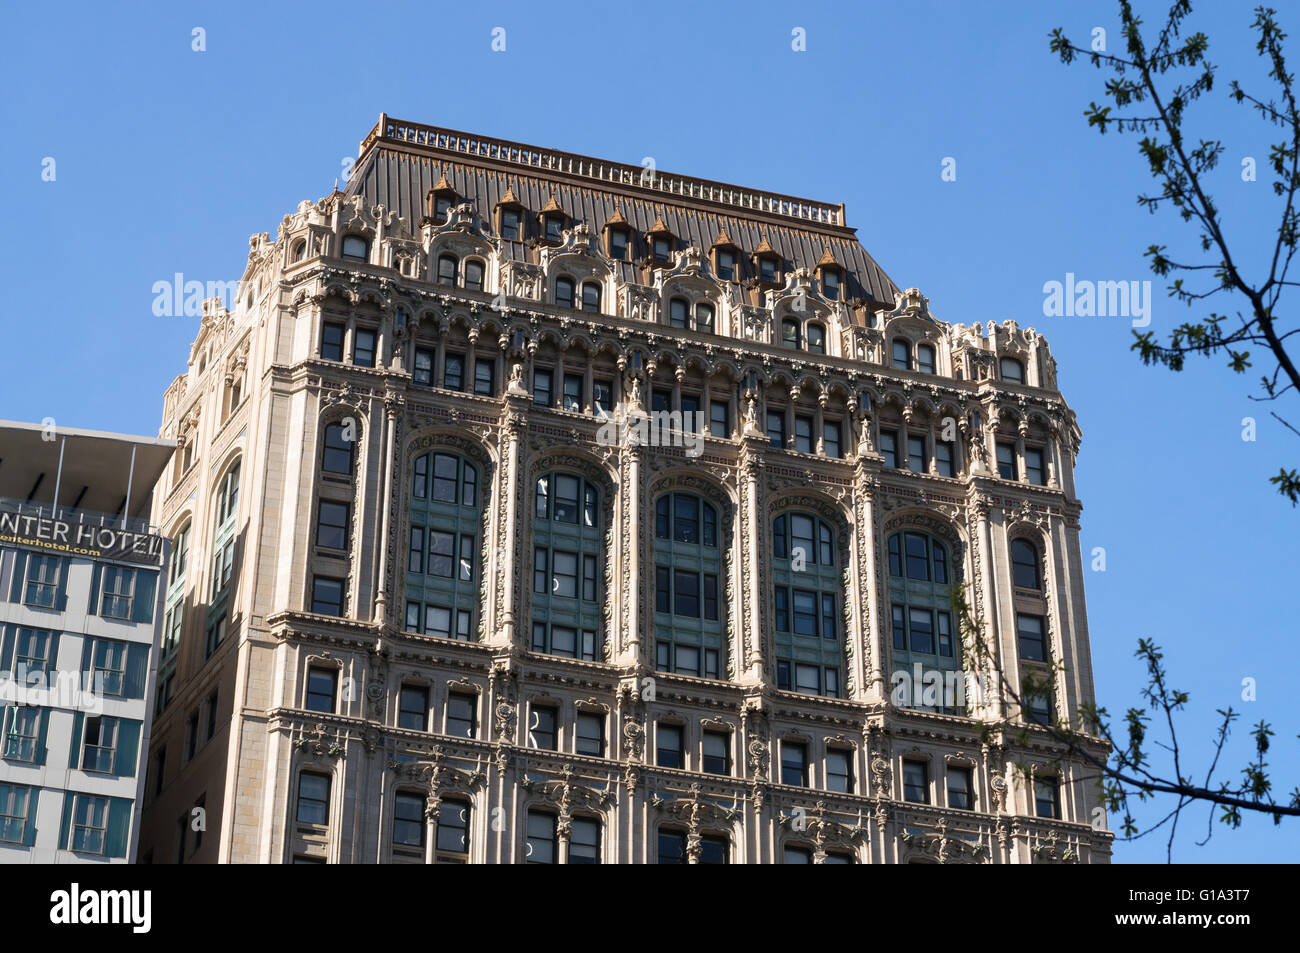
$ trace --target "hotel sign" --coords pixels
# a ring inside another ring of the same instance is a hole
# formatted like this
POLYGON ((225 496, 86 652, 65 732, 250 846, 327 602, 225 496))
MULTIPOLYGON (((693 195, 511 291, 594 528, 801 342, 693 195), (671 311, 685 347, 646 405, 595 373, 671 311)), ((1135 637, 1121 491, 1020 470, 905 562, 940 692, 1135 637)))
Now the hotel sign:
POLYGON ((164 539, 159 535, 138 533, 112 526, 100 526, 51 518, 32 513, 24 513, 10 505, 0 503, 0 544, 14 544, 54 554, 127 562, 156 566, 162 564, 164 539))

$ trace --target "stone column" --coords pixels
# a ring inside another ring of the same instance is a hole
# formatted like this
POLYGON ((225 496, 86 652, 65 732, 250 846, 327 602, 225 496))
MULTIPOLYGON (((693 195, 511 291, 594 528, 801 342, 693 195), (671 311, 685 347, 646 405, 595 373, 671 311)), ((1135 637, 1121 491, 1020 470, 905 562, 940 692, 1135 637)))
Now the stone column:
POLYGON ((394 486, 401 479, 401 470, 396 464, 396 443, 404 402, 400 395, 391 392, 384 397, 384 421, 386 433, 384 439, 384 455, 381 461, 379 476, 383 490, 378 525, 379 556, 378 561, 378 576, 372 622, 382 624, 386 619, 390 597, 388 589, 389 560, 388 555, 394 530, 392 517, 394 486))

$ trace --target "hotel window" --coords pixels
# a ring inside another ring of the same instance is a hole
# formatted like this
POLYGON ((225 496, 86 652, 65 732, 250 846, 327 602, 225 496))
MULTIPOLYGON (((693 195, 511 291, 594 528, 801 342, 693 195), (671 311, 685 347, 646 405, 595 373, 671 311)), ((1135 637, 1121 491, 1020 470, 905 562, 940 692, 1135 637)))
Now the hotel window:
POLYGON ((656 723, 656 765, 669 768, 681 769, 685 768, 684 759, 683 730, 681 726, 661 723, 656 723))
POLYGON ((501 237, 505 240, 518 242, 521 238, 521 213, 515 209, 503 209, 501 213, 501 237))
POLYGON ((429 704, 429 695, 427 687, 403 684, 399 689, 398 728, 419 731, 427 731, 429 704))
POLYGON ((1032 544, 1022 539, 1016 539, 1011 542, 1011 552, 1013 571, 1013 580, 1016 587, 1037 590, 1041 589, 1040 563, 1037 552, 1032 544))
POLYGON ((405 586, 407 603, 405 628, 414 632, 466 641, 472 640, 473 616, 479 603, 476 573, 481 516, 479 506, 479 477, 475 466, 458 455, 432 450, 413 460, 409 536, 405 586))
POLYGON ((782 334, 782 345, 787 348, 794 349, 801 349, 801 339, 800 326, 798 321, 791 319, 784 319, 781 324, 782 334))
POLYGON ((337 362, 343 362, 345 327, 342 323, 324 323, 322 329, 322 338, 320 351, 322 359, 337 362))
POLYGON ((470 803, 457 800, 446 800, 441 806, 438 817, 435 844, 436 850, 435 863, 468 863, 471 812, 470 803))
POLYGON ((422 348, 416 348, 414 355, 414 365, 412 374, 413 384, 432 387, 433 383, 433 369, 435 353, 432 349, 422 348))
POLYGON ((843 749, 831 748, 826 751, 826 788, 830 791, 840 793, 853 793, 852 752, 843 749))
POLYGON ((352 235, 348 235, 343 237, 342 246, 342 258, 349 260, 364 262, 368 260, 369 254, 369 242, 363 237, 352 235))
POLYGON ((811 323, 806 327, 807 348, 809 352, 817 354, 826 354, 825 330, 821 324, 811 323))
POLYGON ((575 282, 571 279, 566 277, 561 277, 556 280, 555 287, 555 304, 560 307, 570 309, 574 307, 575 282))
POLYGON ((328 821, 331 781, 329 776, 311 772, 302 772, 299 777, 297 798, 296 823, 317 826, 326 826, 328 821))
POLYGON ((1036 816, 1055 819, 1060 819, 1058 799, 1058 783, 1056 778, 1050 777, 1039 777, 1034 779, 1035 805, 1036 816))
POLYGON ((706 773, 725 776, 731 776, 731 759, 730 755, 731 737, 728 732, 710 731, 703 731, 701 769, 706 773))
MULTIPOLYGON (((400 855, 404 854, 412 858, 422 857, 425 844, 426 823, 424 815, 425 799, 422 795, 406 792, 397 792, 394 798, 394 813, 392 839, 393 853, 400 855)), ((439 825, 439 837, 440 841, 442 824, 440 816, 439 825)))
POLYGON ((532 864, 554 864, 558 861, 557 850, 556 817, 550 813, 530 809, 527 814, 525 862, 532 864))
POLYGON ((357 328, 354 336, 353 353, 353 363, 360 367, 373 368, 375 364, 376 332, 373 330, 357 328))
POLYGON ((1044 630, 1043 616, 1017 613, 1017 626, 1019 650, 1019 655, 1022 660, 1035 661, 1047 661, 1047 654, 1044 630))
POLYGON ((781 783, 787 785, 808 787, 808 770, 807 747, 805 743, 782 740, 781 745, 781 783))
POLYGON ((477 695, 459 692, 451 692, 447 699, 445 733, 456 737, 469 738, 476 738, 476 715, 477 695))
POLYGON ((1019 360, 1009 357, 1004 357, 1000 359, 1000 372, 1001 378, 1004 382, 1018 384, 1024 384, 1024 366, 1019 360))
MULTIPOLYGON (((963 678, 960 645, 951 610, 952 586, 949 551, 943 543, 927 534, 915 531, 903 531, 891 535, 888 540, 888 580, 892 633, 892 657, 895 671, 911 672, 918 663, 926 671, 938 671, 944 679, 943 690, 963 678)), ((903 700, 902 707, 958 713, 959 698, 943 696, 938 687, 908 684, 914 696, 903 700)))
POLYGON ((1046 473, 1044 463, 1044 451, 1040 448, 1025 447, 1024 453, 1026 477, 1029 483, 1041 486, 1046 485, 1046 473))
POLYGON ((814 421, 812 417, 799 415, 795 417, 795 449, 802 453, 812 453, 814 448, 813 441, 813 431, 814 421))
MULTIPOLYGON (((0 626, 0 660, 3 664, 1 669, 7 674, 11 672, 16 683, 26 685, 33 675, 48 676, 52 673, 57 656, 60 633, 42 629, 8 626, 0 626)), ((120 646, 125 643, 113 643, 120 646)))
POLYGON ((587 281, 582 284, 582 311, 590 313, 600 313, 601 309, 601 290, 599 284, 593 281, 587 281))
POLYGON ((69 846, 71 851, 102 855, 106 853, 108 828, 108 798, 68 792, 64 797, 73 799, 73 805, 71 824, 71 841, 69 846))
POLYGON ((689 304, 684 298, 671 298, 669 306, 670 327, 686 329, 689 324, 689 304))
POLYGON ((908 469, 915 473, 925 473, 928 469, 925 437, 918 435, 909 435, 907 443, 908 449, 908 469))
POLYGON ((918 761, 904 760, 903 765, 903 783, 905 800, 909 802, 926 804, 930 803, 928 768, 927 763, 918 761))
POLYGON ((604 553, 604 519, 598 487, 576 474, 557 471, 541 475, 535 483, 533 533, 534 548, 532 614, 532 651, 593 660, 602 658, 604 587, 601 573, 604 553))
POLYGON ((463 286, 468 290, 481 292, 484 288, 484 266, 482 262, 475 260, 466 260, 464 268, 465 277, 463 286))
POLYGON ((809 865, 813 864, 812 853, 808 848, 791 845, 786 845, 783 849, 783 864, 805 865, 809 865))
POLYGON ((600 864, 601 824, 597 819, 579 817, 571 819, 568 858, 568 864, 600 864))
POLYGON ((149 646, 139 643, 128 643, 96 637, 86 636, 83 642, 82 671, 96 691, 109 696, 124 698, 144 698, 149 646))
POLYGON ((917 345, 917 370, 923 373, 932 374, 936 373, 936 365, 935 350, 933 345, 922 343, 917 345))
POLYGON ((348 545, 349 515, 350 508, 348 504, 325 500, 321 500, 319 506, 316 542, 319 547, 341 551, 346 550, 348 545))
POLYGON ((892 345, 893 365, 894 369, 908 370, 912 370, 911 347, 910 342, 905 339, 899 338, 894 340, 892 345))
POLYGON ((717 263, 717 277, 721 280, 729 281, 735 280, 737 259, 734 251, 728 250, 719 250, 716 257, 717 263))
POLYGON ((68 560, 63 557, 20 552, 15 560, 14 579, 14 592, 22 591, 22 600, 25 605, 43 608, 59 608, 66 587, 68 560), (25 586, 19 586, 25 577, 25 586), (25 576, 23 563, 26 559, 25 576))
POLYGON ((824 296, 831 300, 839 300, 841 283, 841 276, 839 270, 826 268, 822 272, 822 288, 824 296))
POLYGON ((654 542, 656 670, 716 679, 726 676, 726 654, 723 557, 720 541, 727 535, 719 526, 719 512, 713 503, 690 493, 664 493, 655 499, 655 538, 654 542))
POLYGON ((593 380, 593 404, 598 416, 612 414, 613 408, 613 382, 608 380, 593 380))
POLYGON ((576 753, 597 757, 605 757, 605 746, 604 729, 605 719, 603 715, 581 712, 577 715, 576 724, 576 753))
POLYGON ((22 785, 7 783, 0 783, 0 843, 33 847, 35 839, 35 821, 39 789, 22 785))
POLYGON ((770 446, 776 448, 783 448, 785 444, 785 414, 781 411, 769 410, 766 415, 766 428, 770 446))
POLYGON ((616 261, 628 261, 628 234, 625 229, 615 228, 609 231, 609 257, 616 261))
POLYGON ((710 434, 721 439, 728 439, 731 432, 729 414, 729 404, 726 400, 710 399, 710 434))
POLYGON ((342 423, 330 423, 325 426, 322 459, 322 470, 327 473, 352 476, 353 466, 354 442, 348 438, 347 431, 342 423))
POLYGON ((460 391, 464 389, 464 356, 460 354, 446 353, 444 359, 444 370, 442 387, 449 390, 460 391))
POLYGON ((307 682, 305 700, 306 710, 332 714, 335 713, 338 670, 330 668, 310 667, 307 673, 307 682))
POLYGON ((34 764, 44 763, 45 757, 45 736, 48 726, 49 709, 23 705, 16 705, 3 708, 3 747, 0 751, 0 757, 11 761, 34 764))
POLYGON ((842 458, 841 439, 841 425, 839 421, 823 421, 823 452, 825 456, 832 458, 842 458))
POLYGON ((880 433, 880 448, 885 467, 892 468, 898 468, 899 464, 898 457, 898 432, 894 430, 888 430, 881 428, 880 433))
POLYGON ((439 255, 437 267, 437 284, 456 286, 459 261, 455 256, 447 254, 439 255))
POLYGON ((83 734, 80 764, 83 770, 123 776, 134 776, 141 724, 107 716, 93 716, 85 718, 82 728, 83 734))
POLYGON ((1013 481, 1018 480, 1015 445, 1007 442, 996 442, 996 456, 998 471, 1000 478, 1013 481))
POLYGON ((705 333, 713 333, 714 327, 714 310, 711 305, 704 303, 700 303, 696 305, 695 313, 696 315, 696 330, 705 333))
POLYGON ((529 747, 544 750, 558 750, 558 710, 554 707, 535 703, 530 706, 530 719, 527 730, 529 747))
POLYGON ((562 404, 564 410, 572 412, 581 412, 583 408, 583 400, 584 380, 583 376, 575 374, 564 374, 562 404))
POLYGON ((322 576, 314 576, 312 586, 311 611, 317 614, 338 617, 343 617, 343 591, 344 581, 338 578, 322 576))
POLYGON ((792 512, 778 515, 772 522, 772 566, 775 652, 777 661, 787 663, 778 669, 778 688, 816 695, 840 696, 840 669, 843 650, 840 634, 841 581, 837 567, 833 529, 826 522, 808 513, 792 512))
POLYGON ((476 358, 474 369, 474 391, 475 395, 491 397, 495 395, 495 361, 488 358, 476 358))
POLYGON ((973 810, 973 801, 970 769, 956 766, 948 766, 947 771, 947 801, 950 808, 965 810, 973 810))

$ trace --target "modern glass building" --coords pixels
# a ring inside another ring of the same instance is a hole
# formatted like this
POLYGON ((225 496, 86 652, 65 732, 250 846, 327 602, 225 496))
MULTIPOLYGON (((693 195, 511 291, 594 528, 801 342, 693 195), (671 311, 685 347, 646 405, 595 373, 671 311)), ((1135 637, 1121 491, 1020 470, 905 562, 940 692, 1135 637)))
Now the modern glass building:
POLYGON ((152 487, 175 448, 171 441, 0 421, 0 777, 0 863, 134 862, 136 856, 143 785, 143 754, 147 749, 168 543, 148 523, 152 487))

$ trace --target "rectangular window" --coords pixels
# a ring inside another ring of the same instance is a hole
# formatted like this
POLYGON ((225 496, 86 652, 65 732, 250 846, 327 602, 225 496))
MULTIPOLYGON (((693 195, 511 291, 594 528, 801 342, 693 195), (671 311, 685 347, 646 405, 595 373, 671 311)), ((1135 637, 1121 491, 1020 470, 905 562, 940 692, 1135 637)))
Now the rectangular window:
POLYGON ((491 359, 479 358, 475 360, 474 373, 474 394, 482 396, 495 396, 495 362, 491 359))
POLYGON ((729 405, 726 401, 713 399, 710 403, 710 435, 727 440, 730 436, 729 405))
POLYGON ((610 256, 611 260, 620 261, 628 260, 628 233, 622 229, 612 229, 609 234, 610 256))
POLYGON ((700 652, 698 647, 687 645, 679 644, 674 647, 674 672, 698 676, 700 672, 700 652))
POLYGON ((912 606, 908 611, 908 617, 911 639, 911 651, 916 653, 935 654, 933 621, 931 610, 912 606))
POLYGON ((415 352, 413 372, 413 384, 424 386, 433 386, 434 351, 426 348, 416 348, 415 352))
POLYGON ((557 864, 556 815, 531 809, 527 814, 526 863, 535 864, 557 864))
POLYGON ((36 763, 38 750, 42 709, 27 705, 17 705, 7 709, 9 724, 4 738, 3 755, 4 759, 28 763, 36 763))
POLYGON ((69 793, 66 797, 75 797, 72 820, 70 849, 74 851, 102 855, 106 853, 108 828, 109 798, 69 793))
POLYGON ((790 662, 783 660, 777 660, 777 687, 781 690, 789 690, 791 687, 791 681, 790 662))
POLYGON ((956 477, 954 446, 952 441, 937 441, 935 445, 936 457, 936 468, 939 475, 947 477, 956 477))
POLYGON ((924 436, 910 436, 907 441, 908 447, 908 466, 911 471, 917 473, 925 473, 927 469, 927 459, 924 436))
POLYGON ((473 581, 474 559, 475 537, 470 534, 462 534, 459 538, 459 580, 464 581, 473 581))
POLYGON ((790 627, 789 610, 789 590, 783 587, 777 587, 774 592, 775 616, 775 624, 777 632, 788 632, 790 627))
POLYGON ((428 533, 428 551, 427 574, 443 578, 453 578, 455 571, 455 534, 431 530, 428 533))
POLYGON ((576 553, 557 551, 552 552, 553 568, 552 581, 550 589, 552 595, 565 598, 577 598, 577 573, 578 557, 576 553))
POLYGON ((349 506, 343 503, 321 500, 318 514, 317 545, 323 548, 346 551, 349 525, 349 506))
POLYGON ((797 663, 795 667, 795 689, 798 693, 813 695, 821 694, 821 669, 816 665, 797 663))
MULTIPOLYGON (((466 863, 468 859, 471 808, 468 803, 452 800, 445 803, 440 811, 435 834, 436 863, 466 863)), ((421 846, 423 846, 423 826, 421 832, 421 846)), ((422 803, 422 799, 416 798, 422 803)))
POLYGON ((606 380, 594 380, 593 385, 593 404, 597 415, 611 415, 613 410, 613 382, 606 380))
POLYGON ((731 772, 730 750, 731 736, 727 732, 709 731, 704 731, 703 736, 701 768, 704 772, 718 775, 729 776, 731 772))
POLYGON ((533 573, 534 583, 534 592, 541 594, 549 593, 548 579, 549 575, 549 551, 544 547, 535 547, 534 554, 534 569, 533 573))
POLYGON ((324 827, 328 822, 330 780, 327 776, 303 771, 299 778, 296 818, 297 823, 324 827))
POLYGON ((736 257, 734 252, 725 250, 719 250, 717 254, 717 275, 719 279, 729 281, 734 280, 736 265, 736 257))
POLYGON ((670 568, 656 565, 655 572, 655 596, 656 612, 671 613, 671 597, 670 568))
POLYGON ((426 731, 429 706, 429 696, 427 687, 403 685, 399 690, 398 727, 411 730, 426 731))
POLYGON ((897 431, 880 429, 880 448, 885 467, 894 468, 899 467, 898 456, 898 436, 897 431))
POLYGON ((312 613, 339 617, 343 616, 343 580, 336 578, 317 576, 313 578, 312 595, 312 613))
POLYGON ((452 613, 449 608, 432 605, 425 605, 425 634, 445 638, 450 638, 452 634, 452 613))
POLYGON ((718 579, 716 575, 705 573, 703 577, 703 601, 704 619, 716 622, 719 618, 718 593, 718 579))
POLYGON ((455 737, 474 738, 476 733, 476 696, 464 693, 453 692, 448 695, 446 714, 446 733, 455 737))
POLYGON ((605 757, 604 724, 604 717, 597 714, 579 712, 577 716, 576 737, 576 750, 578 754, 600 757, 605 757))
POLYGON ((120 724, 117 718, 94 716, 86 719, 83 728, 83 743, 81 764, 82 770, 109 773, 114 773, 120 724))
POLYGON ((530 746, 538 749, 553 750, 558 750, 557 739, 557 709, 550 707, 534 705, 530 707, 532 716, 528 731, 530 746))
POLYGON ((218 692, 214 690, 207 700, 207 713, 206 740, 211 740, 216 734, 219 709, 218 708, 218 692))
POLYGON ((947 771, 947 791, 948 807, 967 811, 973 809, 973 802, 971 788, 971 773, 968 768, 953 766, 948 766, 947 771))
POLYGON ((818 631, 817 594, 812 592, 801 590, 793 590, 793 611, 794 633, 798 635, 817 637, 818 631))
MULTIPOLYGON (((394 797, 393 847, 398 850, 402 848, 418 849, 424 847, 425 839, 424 796, 399 792, 394 797)), ((440 811, 439 825, 441 829, 441 817, 447 811, 440 811)))
POLYGON ((570 825, 570 838, 568 860, 569 864, 598 864, 600 860, 600 838, 601 830, 599 821, 588 818, 574 818, 570 825))
POLYGON ((338 323, 324 323, 322 327, 322 337, 320 351, 322 359, 342 363, 345 332, 345 325, 338 323))
POLYGON ((501 237, 506 240, 518 242, 521 238, 521 217, 519 211, 511 209, 503 209, 501 213, 501 237))
POLYGON ((444 358, 443 388, 459 391, 464 389, 464 357, 459 354, 447 353, 444 358))
POLYGON ((795 416, 795 449, 800 452, 807 453, 813 453, 813 418, 802 416, 795 416))
POLYGON ((656 764, 660 766, 679 769, 684 768, 683 757, 683 731, 680 726, 658 723, 656 727, 656 764))
POLYGON ((562 406, 564 410, 574 412, 581 412, 583 408, 583 400, 584 380, 581 375, 565 374, 563 384, 563 393, 562 406))
POLYGON ((834 595, 829 593, 821 593, 821 617, 822 637, 829 640, 837 640, 837 621, 834 595))
POLYGON ((1024 660, 1037 661, 1047 661, 1047 656, 1044 632, 1043 617, 1017 613, 1017 626, 1020 658, 1024 660))
POLYGON ((583 565, 582 600, 593 602, 597 601, 597 576, 596 565, 597 561, 595 555, 583 555, 582 560, 583 565))
POLYGON ((807 748, 805 744, 797 742, 781 741, 781 782, 787 785, 802 786, 806 787, 808 782, 807 773, 807 748))
POLYGON ((951 616, 948 611, 938 610, 936 615, 939 656, 948 657, 953 657, 953 642, 951 622, 951 616))
POLYGON ((20 785, 4 783, 0 785, 0 843, 23 844, 28 840, 29 818, 34 818, 36 803, 35 789, 20 785))
POLYGON ((904 760, 903 765, 903 783, 905 800, 914 803, 930 803, 929 790, 928 765, 924 762, 904 760))
POLYGON ((551 653, 568 657, 576 657, 577 639, 577 631, 571 627, 552 624, 551 629, 551 653))
POLYGON ((842 457, 841 444, 841 426, 839 421, 823 421, 823 452, 826 457, 837 458, 842 457))
POLYGON ((1017 480, 1016 453, 1014 444, 999 441, 996 445, 996 456, 999 475, 1002 479, 1011 480, 1017 480))
POLYGON ((44 608, 54 608, 60 594, 63 563, 60 557, 29 554, 27 561, 26 586, 24 592, 24 601, 26 605, 44 608))
POLYGON ((376 331, 357 328, 355 335, 353 349, 353 363, 361 367, 371 368, 375 366, 376 331))
POLYGON ((1046 479, 1044 463, 1044 454, 1041 448, 1028 448, 1024 450, 1026 476, 1029 483, 1036 485, 1046 485, 1046 479))
POLYGON ((424 528, 419 526, 410 526, 408 557, 408 571, 414 573, 424 573, 424 528))
POLYGON ((539 406, 550 407, 553 399, 553 381, 552 372, 548 369, 535 369, 533 377, 533 403, 539 406))
POLYGON ((700 576, 696 573, 691 571, 675 570, 674 575, 674 615, 700 618, 700 576))
POLYGON ((124 620, 131 620, 133 613, 133 597, 137 571, 111 566, 104 566, 102 573, 102 594, 101 615, 105 618, 124 620))
POLYGON ((704 677, 716 679, 720 677, 720 658, 719 651, 715 649, 706 649, 704 653, 705 665, 704 677))
POLYGON ((782 411, 767 411, 767 432, 770 446, 777 448, 785 448, 785 417, 782 411))
POLYGON ((844 793, 853 793, 852 754, 848 751, 840 749, 828 749, 826 763, 827 776, 826 783, 827 789, 833 792, 844 793))
POLYGON ((1053 778, 1036 778, 1034 782, 1036 815, 1040 817, 1053 818, 1059 818, 1058 791, 1057 780, 1053 778))
POLYGON ((325 713, 334 713, 336 708, 335 701, 338 673, 337 669, 330 669, 313 667, 308 670, 307 689, 305 702, 307 710, 325 713))

